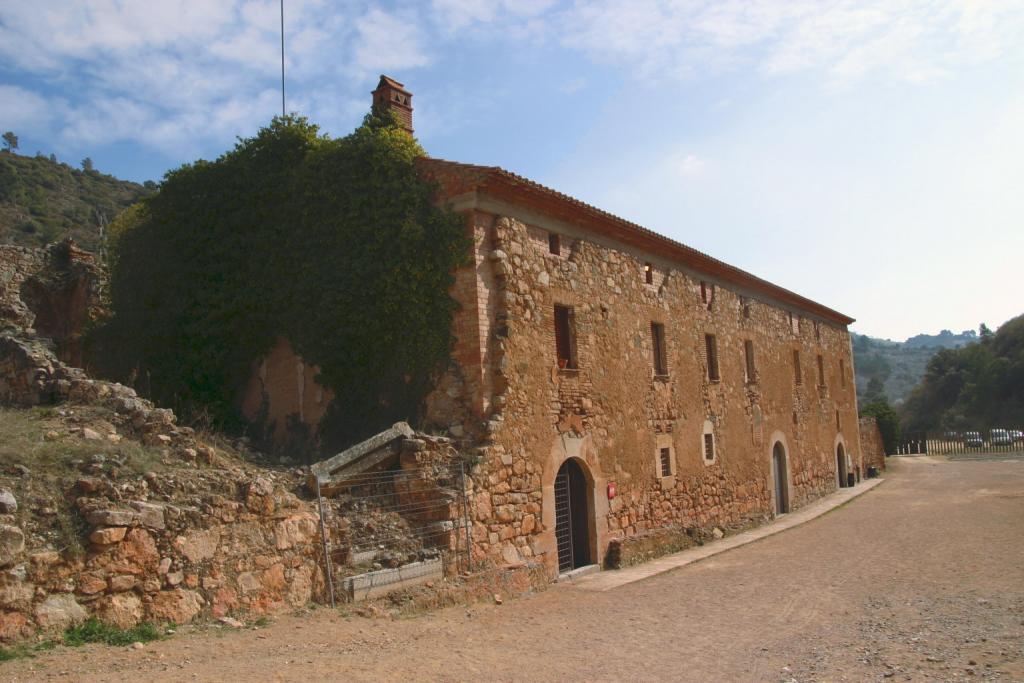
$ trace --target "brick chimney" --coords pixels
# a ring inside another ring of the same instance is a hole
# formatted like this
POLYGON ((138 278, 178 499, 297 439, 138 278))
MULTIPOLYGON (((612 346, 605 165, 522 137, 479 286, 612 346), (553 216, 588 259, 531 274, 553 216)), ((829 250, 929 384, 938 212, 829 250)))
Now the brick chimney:
POLYGON ((377 87, 373 92, 373 109, 386 108, 391 110, 405 130, 411 134, 413 133, 412 116, 411 93, 406 90, 402 84, 382 74, 377 87))

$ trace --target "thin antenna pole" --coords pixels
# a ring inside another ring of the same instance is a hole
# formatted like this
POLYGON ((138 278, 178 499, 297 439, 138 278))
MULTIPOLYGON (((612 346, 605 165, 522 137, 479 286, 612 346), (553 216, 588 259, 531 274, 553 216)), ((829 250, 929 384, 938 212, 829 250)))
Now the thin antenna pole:
POLYGON ((280 22, 281 44, 281 63, 282 117, 286 116, 285 93, 285 69, 284 24, 284 0, 280 0, 280 22))

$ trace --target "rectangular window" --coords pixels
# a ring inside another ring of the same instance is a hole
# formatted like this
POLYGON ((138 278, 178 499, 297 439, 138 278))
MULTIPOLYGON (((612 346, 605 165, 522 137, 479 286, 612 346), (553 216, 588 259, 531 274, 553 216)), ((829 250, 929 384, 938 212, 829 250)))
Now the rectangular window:
POLYGON ((815 320, 813 323, 813 328, 816 341, 820 341, 821 337, 820 336, 820 327, 819 322, 815 320))
POLYGON ((549 253, 556 255, 560 255, 561 250, 560 239, 560 235, 553 233, 549 233, 548 240, 549 238, 549 253))
POLYGON ((823 357, 819 354, 817 357, 818 385, 820 387, 826 387, 825 379, 823 361, 823 357))
POLYGON ((704 456, 706 460, 714 460, 715 455, 714 452, 714 437, 712 433, 704 433, 704 456))
POLYGON ((746 382, 751 383, 756 382, 756 371, 754 359, 754 350, 752 340, 745 340, 744 345, 746 376, 746 382))
POLYGON ((843 359, 840 359, 839 362, 841 385, 842 388, 845 388, 846 384, 845 377, 845 364, 843 359))
POLYGON ((836 427, 837 431, 841 431, 841 424, 840 413, 838 409, 835 411, 836 423, 836 427))
POLYGON ((715 285, 701 280, 700 285, 702 302, 708 310, 710 310, 714 301, 715 291, 715 285))
POLYGON ((556 353, 559 367, 567 369, 577 369, 574 333, 572 321, 573 311, 572 307, 554 305, 556 353))
POLYGON ((799 350, 793 350, 793 360, 794 370, 795 384, 799 386, 802 384, 802 377, 800 359, 800 354, 799 350))
POLYGON ((660 449, 659 454, 661 473, 661 477, 668 477, 672 475, 671 466, 671 448, 665 447, 660 449))
POLYGON ((751 306, 749 298, 745 297, 741 297, 740 301, 742 309, 742 317, 745 319, 749 319, 751 315, 751 306))
POLYGON ((709 334, 705 335, 706 346, 707 372, 709 381, 720 381, 717 347, 717 341, 715 335, 709 334))
POLYGON ((665 341, 665 333, 664 324, 653 322, 651 324, 654 369, 655 375, 663 376, 668 375, 667 358, 667 353, 665 341))
POLYGON ((646 284, 653 284, 653 267, 651 263, 647 262, 644 266, 644 275, 646 284))

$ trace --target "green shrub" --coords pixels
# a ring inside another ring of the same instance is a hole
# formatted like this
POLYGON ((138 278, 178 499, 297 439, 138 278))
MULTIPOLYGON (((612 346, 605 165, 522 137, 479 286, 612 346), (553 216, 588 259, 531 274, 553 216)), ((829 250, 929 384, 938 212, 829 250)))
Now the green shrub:
POLYGON ((117 646, 129 645, 135 642, 148 642, 160 639, 164 636, 157 626, 149 622, 144 622, 127 630, 105 623, 93 616, 81 624, 69 627, 65 630, 63 641, 66 646, 75 647, 90 643, 100 643, 117 646))

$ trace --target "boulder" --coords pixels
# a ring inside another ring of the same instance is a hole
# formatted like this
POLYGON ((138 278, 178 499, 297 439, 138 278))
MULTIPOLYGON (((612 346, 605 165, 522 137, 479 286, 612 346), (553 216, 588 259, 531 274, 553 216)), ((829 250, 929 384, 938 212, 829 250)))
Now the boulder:
POLYGON ((20 556, 24 550, 25 542, 24 532, 18 527, 10 525, 0 524, 0 567, 6 566, 14 563, 20 556))
POLYGON ((169 621, 177 624, 188 623, 201 611, 202 599, 196 591, 175 589, 162 591, 154 595, 149 607, 149 616, 151 620, 159 622, 169 621))
POLYGON ((71 625, 84 621, 88 616, 86 610, 70 595, 62 594, 60 595, 52 595, 36 607, 34 614, 36 621, 41 628, 47 630, 61 630, 71 625))
POLYGON ((142 600, 133 593, 121 593, 105 597, 97 604, 95 613, 101 620, 121 628, 130 628, 136 625, 142 620, 143 612, 142 600))
POLYGON ((18 508, 16 499, 12 492, 5 488, 0 488, 0 514, 11 514, 17 511, 18 508))
POLYGON ((108 545, 119 542, 124 539, 127 531, 127 527, 110 527, 93 530, 88 539, 93 543, 99 545, 108 545))

